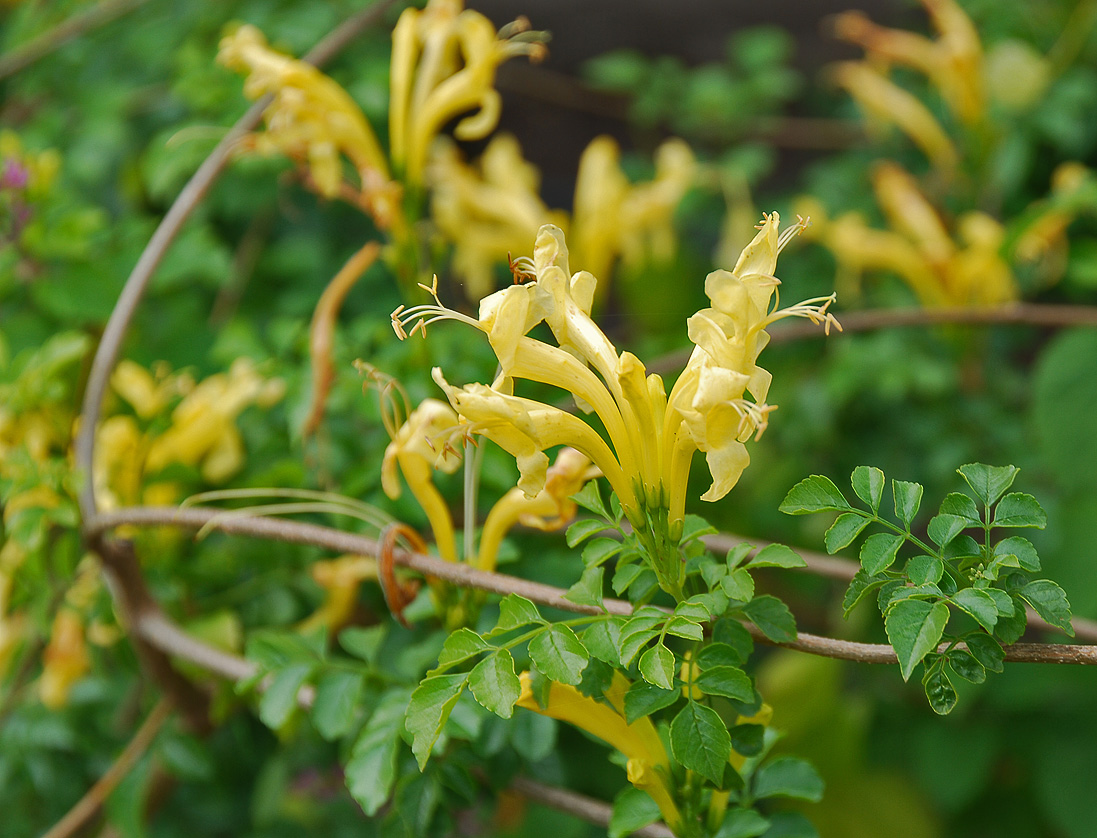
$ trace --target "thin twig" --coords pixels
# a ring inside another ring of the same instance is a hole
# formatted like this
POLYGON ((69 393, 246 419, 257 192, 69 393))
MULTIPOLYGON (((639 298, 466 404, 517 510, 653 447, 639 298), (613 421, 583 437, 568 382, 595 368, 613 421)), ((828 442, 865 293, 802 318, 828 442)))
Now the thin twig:
POLYGON ((160 729, 172 712, 170 699, 163 698, 157 704, 117 759, 103 775, 74 806, 55 824, 41 838, 67 838, 75 833, 89 820, 93 817, 120 782, 125 778, 152 743, 160 729))
MULTIPOLYGON (((996 308, 978 308, 962 307, 933 309, 913 308, 880 309, 844 312, 836 312, 844 334, 875 331, 888 328, 919 327, 934 325, 1011 325, 1062 328, 1077 326, 1097 326, 1097 306, 1082 306, 1053 304, 1017 303, 1009 306, 996 308)), ((773 327, 770 345, 824 337, 825 333, 817 324, 805 321, 796 321, 773 327)), ((669 353, 648 364, 648 371, 663 374, 682 369, 693 349, 689 348, 669 353)), ((832 333, 831 340, 840 339, 832 333)))
MULTIPOLYGON (((379 549, 377 540, 313 524, 261 517, 217 519, 218 510, 166 507, 131 507, 100 514, 86 523, 90 532, 98 534, 124 524, 174 526, 193 529, 207 527, 230 534, 245 535, 310 545, 345 553, 377 556, 379 549)), ((427 575, 432 575, 463 587, 472 587, 502 595, 516 593, 536 603, 575 613, 602 613, 599 609, 564 600, 565 589, 510 576, 478 570, 464 564, 445 561, 431 556, 398 550, 393 552, 395 563, 427 575)), ((751 623, 746 626, 757 641, 823 656, 869 663, 897 663, 897 657, 891 646, 839 640, 800 632, 796 640, 789 643, 773 643, 751 623)), ((1097 646, 1057 644, 1016 643, 1005 648, 1005 661, 1097 665, 1097 646)), ((604 599, 605 612, 628 617, 633 611, 632 604, 624 600, 604 599)))
POLYGON ((0 58, 0 80, 17 73, 70 41, 143 5, 148 0, 102 0, 96 5, 72 16, 28 41, 14 48, 0 58))
MULTIPOLYGON (((523 777, 517 777, 511 784, 511 789, 531 800, 604 828, 608 827, 612 813, 612 806, 606 803, 569 790, 551 786, 523 777)), ((642 838, 673 838, 674 833, 663 823, 655 823, 637 830, 628 834, 642 838)))

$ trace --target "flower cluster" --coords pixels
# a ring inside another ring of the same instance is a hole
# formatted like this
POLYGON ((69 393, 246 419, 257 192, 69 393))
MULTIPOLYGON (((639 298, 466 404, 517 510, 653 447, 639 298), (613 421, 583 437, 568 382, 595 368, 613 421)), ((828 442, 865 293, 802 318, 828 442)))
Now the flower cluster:
POLYGON ((485 436, 515 456, 520 473, 519 487, 531 498, 545 487, 549 448, 565 444, 585 454, 602 471, 619 499, 627 519, 647 545, 664 589, 679 594, 682 568, 676 552, 684 518, 686 485, 694 451, 704 451, 714 481, 704 500, 718 501, 733 487, 750 459, 744 443, 764 430, 772 407, 766 403, 771 375, 756 363, 768 340, 767 326, 787 316, 805 316, 828 327, 837 321, 827 311, 834 295, 780 309, 774 272, 779 251, 807 222, 780 233, 777 213, 767 216, 732 271, 719 270, 709 274, 704 287, 712 305, 690 317, 687 330, 696 348, 668 396, 660 375, 648 375, 642 362, 630 352, 619 353, 589 315, 597 279, 586 270, 571 274, 564 234, 549 224, 539 230, 531 266, 535 281, 514 285, 481 300, 478 320, 446 308, 439 303, 395 310, 392 323, 401 339, 441 319, 457 319, 485 332, 502 370, 491 386, 478 383, 452 386, 437 367, 432 374, 471 433, 485 436), (560 408, 513 394, 518 378, 549 385, 573 393, 578 407, 599 417, 606 438, 580 418, 560 408), (556 346, 528 335, 531 330, 543 322, 552 331, 556 346))

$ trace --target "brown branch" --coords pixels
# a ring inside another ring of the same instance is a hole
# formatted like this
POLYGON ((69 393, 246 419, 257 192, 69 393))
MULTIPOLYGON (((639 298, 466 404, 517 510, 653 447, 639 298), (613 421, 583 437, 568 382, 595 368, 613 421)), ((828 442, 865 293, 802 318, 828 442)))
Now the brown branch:
POLYGON ((103 0, 95 5, 72 16, 28 41, 12 49, 0 58, 0 80, 19 72, 72 40, 133 10, 144 4, 148 0, 103 0))
MULTIPOLYGON (((124 524, 177 526, 182 528, 219 530, 228 534, 246 535, 320 547, 340 552, 377 556, 379 549, 377 540, 313 524, 259 517, 229 516, 218 510, 166 507, 131 507, 100 514, 86 524, 92 532, 99 533, 124 524)), ((505 575, 478 570, 464 564, 449 562, 431 556, 394 550, 395 563, 424 574, 434 576, 463 587, 472 587, 502 595, 516 593, 534 602, 574 613, 591 614, 602 613, 599 609, 574 603, 563 598, 564 589, 505 575)), ((869 663, 897 663, 892 646, 839 640, 800 632, 795 642, 774 644, 750 623, 746 627, 757 641, 823 656, 869 663)), ((1097 665, 1097 646, 1054 644, 1014 644, 1005 648, 1005 661, 1097 665)), ((605 612, 628 617, 633 611, 632 604, 624 600, 604 599, 605 612)))
MULTIPOLYGON (((569 790, 551 786, 523 777, 517 777, 511 784, 511 789, 531 800, 601 827, 608 827, 612 813, 612 806, 606 803, 569 790)), ((674 833, 663 823, 656 823, 629 833, 640 838, 673 838, 674 833)))
MULTIPOLYGON (((1017 303, 1009 306, 996 308, 976 308, 962 307, 933 309, 913 308, 879 309, 835 313, 842 326, 843 334, 875 331, 888 328, 919 327, 934 325, 1012 325, 1063 328, 1075 326, 1097 326, 1097 306, 1085 306, 1027 303, 1017 303)), ((800 320, 773 327, 770 345, 824 337, 824 330, 815 323, 800 320)), ((667 354, 653 361, 648 367, 648 371, 663 374, 682 369, 693 349, 689 348, 667 354)), ((829 339, 840 339, 833 332, 829 339)))
POLYGON ((160 700, 119 756, 103 775, 61 820, 43 834, 42 838, 68 838, 73 835, 96 814, 107 798, 132 769, 154 740, 161 727, 171 714, 172 708, 170 700, 166 698, 160 700))

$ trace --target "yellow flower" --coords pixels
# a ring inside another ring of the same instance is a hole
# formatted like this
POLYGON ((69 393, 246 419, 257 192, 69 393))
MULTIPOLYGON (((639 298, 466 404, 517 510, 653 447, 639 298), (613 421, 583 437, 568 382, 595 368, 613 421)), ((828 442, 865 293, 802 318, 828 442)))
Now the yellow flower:
POLYGON ((43 671, 39 684, 39 693, 42 701, 49 709, 59 709, 66 704, 71 687, 90 670, 90 661, 87 650, 82 619, 75 611, 63 605, 55 616, 52 626, 50 641, 43 654, 43 671))
POLYGON ((307 633, 326 626, 330 637, 348 623, 353 614, 361 581, 378 579, 378 567, 376 558, 356 555, 344 555, 334 559, 315 562, 311 568, 311 577, 325 592, 324 602, 308 617, 297 626, 299 630, 307 633))
POLYGON ((481 300, 478 320, 442 307, 435 293, 435 304, 395 310, 392 325, 402 338, 440 319, 456 319, 484 331, 499 361, 502 375, 489 387, 479 383, 458 387, 449 384, 437 368, 433 376, 471 432, 486 436, 515 457, 521 474, 518 486, 531 499, 545 486, 549 448, 565 444, 585 454, 610 482, 630 523, 647 545, 662 587, 676 596, 681 593, 682 564, 676 555, 684 513, 686 484, 693 452, 705 451, 714 483, 703 499, 720 500, 736 482, 749 459, 743 442, 764 430, 770 406, 764 404, 771 376, 754 363, 769 339, 765 327, 785 316, 804 316, 828 326, 836 322, 826 310, 834 295, 781 310, 777 303, 775 270, 778 253, 804 222, 779 235, 777 213, 766 217, 755 240, 743 251, 734 270, 710 273, 704 289, 714 305, 689 318, 689 334, 696 348, 668 398, 660 376, 647 374, 643 364, 630 352, 619 353, 589 315, 597 280, 587 271, 570 274, 563 232, 549 224, 540 229, 531 266, 536 280, 512 286, 481 300), (521 378, 572 392, 580 409, 597 414, 609 441, 588 424, 565 410, 512 394, 513 382, 521 378), (527 336, 542 321, 551 329, 556 345, 527 336))
POLYGON ((521 693, 516 705, 568 723, 608 743, 627 757, 627 775, 630 783, 648 793, 656 802, 668 827, 677 834, 684 823, 674 798, 669 759, 658 733, 649 718, 644 717, 630 724, 626 722, 624 712, 624 695, 631 683, 619 672, 614 673, 612 685, 605 695, 610 705, 601 703, 583 694, 571 686, 554 682, 549 683, 546 705, 542 707, 533 695, 529 672, 520 675, 521 693))

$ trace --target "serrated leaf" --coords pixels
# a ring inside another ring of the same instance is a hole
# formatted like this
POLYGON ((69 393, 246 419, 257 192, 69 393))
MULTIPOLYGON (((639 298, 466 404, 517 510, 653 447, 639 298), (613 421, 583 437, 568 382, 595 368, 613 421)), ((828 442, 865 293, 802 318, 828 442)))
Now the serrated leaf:
POLYGON ((730 808, 727 813, 719 829, 715 834, 713 838, 756 838, 763 835, 769 830, 771 823, 754 809, 730 808))
POLYGON ((957 675, 971 683, 980 684, 986 680, 986 670, 976 657, 969 652, 959 649, 954 649, 948 655, 949 664, 957 675))
POLYGON ((933 711, 939 715, 946 715, 951 712, 957 702, 957 694, 942 666, 936 666, 927 676, 923 683, 927 698, 933 711))
POLYGON ((513 659, 508 649, 501 649, 476 665, 469 674, 468 683, 473 695, 482 706, 503 718, 510 718, 513 713, 513 708, 521 693, 520 682, 515 672, 513 659))
POLYGON ((1014 603, 1014 613, 1010 615, 1003 615, 999 610, 999 618, 995 627, 994 636, 1002 641, 1003 645, 1009 645, 1017 641, 1023 634, 1027 625, 1027 614, 1022 600, 1015 596, 1011 598, 1014 603))
POLYGON ((722 696, 743 702, 750 702, 754 695, 754 687, 748 675, 741 668, 729 666, 715 666, 702 671, 694 682, 705 694, 722 696))
POLYGON ((450 633, 446 639, 438 656, 438 669, 448 668, 462 661, 495 647, 475 632, 468 628, 462 627, 450 633))
POLYGON ((582 555, 585 566, 589 567, 601 565, 614 556, 621 552, 623 545, 620 541, 608 538, 596 538, 591 541, 583 548, 582 555))
POLYGON ((530 640, 528 649, 530 657, 542 674, 555 681, 575 686, 580 682, 583 670, 589 661, 588 651, 568 626, 554 624, 530 640))
POLYGON ((1046 513, 1035 498, 1031 495, 1018 492, 1008 494, 1000 501, 995 509, 992 527, 1032 527, 1042 529, 1046 526, 1047 520, 1046 513))
POLYGON ((749 631, 738 619, 728 616, 718 620, 713 624, 712 638, 713 642, 730 646, 738 652, 744 661, 750 657, 754 649, 754 641, 749 631))
POLYGON ((753 723, 742 723, 729 728, 732 746, 736 753, 748 757, 758 756, 765 748, 765 725, 753 723))
POLYGON ((755 587, 753 578, 745 568, 739 568, 725 575, 721 581, 721 589, 731 600, 740 601, 749 601, 753 596, 755 587))
POLYGON ((845 511, 851 508, 849 504, 833 482, 823 475, 812 475, 796 484, 788 493, 779 508, 781 512, 792 515, 808 514, 823 511, 845 511))
POLYGON ((755 598, 742 607, 743 614, 752 622, 771 640, 777 643, 786 643, 794 641, 796 637, 795 619, 784 602, 770 595, 764 595, 755 598))
POLYGON ((643 564, 637 564, 618 565, 611 584, 614 591, 617 595, 621 595, 645 572, 646 568, 643 564))
POLYGON ((926 555, 912 557, 906 564, 905 571, 911 582, 916 585, 935 584, 940 580, 944 572, 944 564, 938 557, 926 555))
POLYGON ((605 521, 597 519, 579 519, 569 526, 565 535, 568 546, 574 548, 583 541, 599 533, 613 527, 605 521))
POLYGON ((291 665, 276 672, 271 682, 260 700, 259 707, 260 720, 269 727, 276 730, 284 724, 297 707, 297 697, 300 689, 314 672, 315 664, 300 663, 291 665))
POLYGON ((965 642, 970 652, 981 665, 989 671, 998 673, 1003 672, 1004 652, 1000 644, 991 636, 979 633, 972 633, 965 638, 965 642))
POLYGON ((712 614, 704 603, 691 599, 678 603, 674 611, 675 615, 689 619, 696 622, 702 622, 711 618, 712 614))
POLYGON ((871 519, 858 512, 850 512, 840 515, 826 532, 824 538, 825 545, 828 553, 832 554, 852 543, 871 522, 871 519))
POLYGON ((339 645, 348 653, 376 667, 377 656, 381 645, 388 633, 388 627, 385 623, 379 625, 365 628, 353 627, 344 629, 338 636, 339 645))
POLYGON ((912 598, 935 601, 946 597, 941 589, 935 584, 928 584, 917 586, 900 585, 892 590, 890 598, 885 602, 881 601, 881 611, 885 613, 898 602, 912 598))
POLYGON ((715 785, 720 785, 731 751, 730 736, 720 716, 713 709, 690 700, 673 720, 670 729, 670 739, 673 756, 685 769, 695 771, 711 781, 715 785))
POLYGON ((685 514, 683 522, 683 528, 680 543, 685 544, 691 541, 699 539, 706 535, 718 534, 718 530, 702 517, 694 514, 685 514))
POLYGON ((367 815, 372 817, 389 799, 396 779, 396 756, 405 714, 411 692, 403 688, 387 693, 380 700, 356 741, 344 770, 345 782, 349 791, 367 815))
POLYGON ((535 605, 527 599, 516 594, 509 594, 499 602, 500 614, 495 626, 486 636, 493 637, 526 625, 544 622, 535 605))
POLYGON ((601 608, 603 604, 603 584, 604 568, 597 566, 590 566, 585 569, 580 578, 563 596, 563 598, 580 605, 587 605, 601 608))
POLYGON ((942 514, 958 516, 964 520, 968 526, 981 527, 982 523, 982 514, 976 503, 969 495, 962 493, 950 493, 945 496, 938 511, 942 514))
POLYGON ((862 569, 859 569, 851 581, 843 597, 843 612, 846 619, 858 603, 873 591, 885 584, 888 580, 884 577, 873 578, 862 569))
POLYGON ((853 471, 851 477, 852 488, 859 499, 868 504, 873 513, 877 513, 881 502, 885 483, 885 474, 878 468, 867 466, 858 466, 853 471))
POLYGON ((1012 465, 1001 467, 993 467, 978 463, 964 465, 957 470, 982 502, 987 505, 992 505, 1013 483, 1019 470, 1012 465))
POLYGON ((968 521, 960 516, 949 514, 940 514, 933 517, 927 527, 927 534, 932 541, 939 546, 943 547, 949 543, 969 525, 968 521))
POLYGON ((1008 593, 996 588, 984 588, 983 591, 994 600, 999 617, 1003 616, 1008 617, 1013 615, 1015 610, 1014 600, 1008 593))
POLYGON ((746 542, 741 542, 727 551, 725 562, 728 570, 733 570, 739 566, 750 554, 754 550, 754 545, 746 542))
POLYGON ((325 740, 332 741, 349 732, 356 719, 356 709, 362 695, 364 684, 364 677, 362 673, 343 670, 330 670, 320 677, 316 685, 315 697, 310 713, 310 717, 316 729, 325 740))
POLYGON ((581 507, 605 519, 609 519, 611 517, 604 504, 597 480, 589 480, 580 491, 571 496, 571 500, 581 507))
POLYGON ((621 666, 618 649, 622 619, 617 616, 594 624, 583 632, 582 642, 590 655, 604 662, 614 666, 621 666))
POLYGON ((895 514, 908 530, 919 509, 923 493, 923 486, 917 483, 897 480, 892 479, 892 486, 895 514))
POLYGON ((903 535, 891 533, 876 533, 867 537, 860 550, 860 560, 862 567, 867 574, 874 576, 889 568, 894 563, 898 551, 905 539, 903 535))
POLYGON ((624 701, 625 719, 628 724, 632 724, 639 718, 650 715, 659 710, 674 704, 682 695, 681 689, 664 689, 640 679, 631 685, 625 695, 624 701))
POLYGON ((405 721, 406 730, 412 737, 412 750, 421 772, 425 766, 431 751, 454 705, 469 679, 468 673, 431 676, 423 680, 413 692, 407 706, 405 721))
POLYGON ((1028 583, 1017 592, 1046 622, 1059 628, 1072 637, 1076 635, 1071 620, 1071 608, 1065 593, 1061 587, 1051 580, 1039 579, 1028 583))
POLYGON ((696 657, 696 665, 703 670, 718 666, 728 666, 739 667, 746 659, 741 650, 731 645, 724 643, 714 642, 705 645, 696 657))
POLYGON ((813 766, 805 760, 795 757, 784 756, 776 758, 760 767, 754 775, 753 786, 753 796, 757 799, 781 796, 817 802, 822 799, 824 788, 823 780, 813 766))
POLYGON ((665 633, 690 640, 699 641, 703 639, 704 633, 702 628, 696 621, 677 615, 666 622, 665 629, 665 633))
POLYGON ((664 689, 672 689, 674 677, 674 655, 663 644, 658 644, 644 652, 639 661, 638 666, 641 675, 647 682, 664 689))
POLYGON ((959 608, 971 616, 985 629, 989 632, 993 631, 998 619, 998 607, 993 597, 985 591, 974 588, 967 588, 959 591, 951 597, 951 601, 959 608))
POLYGON ((908 680, 915 666, 930 652, 934 651, 940 641, 949 617, 949 607, 943 602, 932 603, 918 599, 905 599, 889 610, 885 618, 885 629, 890 642, 896 652, 904 681, 908 680))
POLYGON ((774 543, 763 548, 747 563, 746 567, 752 569, 771 567, 791 569, 806 567, 807 563, 802 557, 786 545, 774 543))
POLYGON ((658 820, 662 814, 655 800, 643 790, 633 787, 627 787, 615 797, 608 827, 608 838, 624 838, 658 820))
POLYGON ((1035 547, 1029 539, 1019 536, 1012 536, 998 542, 993 549, 993 555, 995 559, 1011 555, 1017 559, 1018 566, 1027 571, 1038 572, 1041 568, 1039 557, 1035 547))
POLYGON ((639 651, 644 646, 660 632, 654 627, 662 624, 665 618, 654 616, 642 615, 632 617, 621 628, 618 643, 618 651, 622 665, 628 667, 639 651))

